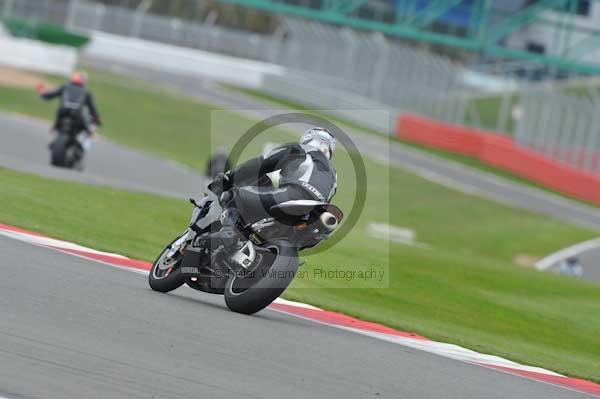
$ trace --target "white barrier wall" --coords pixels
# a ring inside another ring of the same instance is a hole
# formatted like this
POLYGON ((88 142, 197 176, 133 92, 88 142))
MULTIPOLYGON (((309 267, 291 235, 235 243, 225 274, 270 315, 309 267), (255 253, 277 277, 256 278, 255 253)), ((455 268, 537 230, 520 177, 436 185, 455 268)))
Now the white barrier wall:
POLYGON ((27 39, 14 38, 8 35, 4 35, 0 34, 0 65, 55 75, 68 76, 74 71, 78 60, 77 51, 71 47, 51 45, 36 41, 27 39))
POLYGON ((165 72, 199 78, 205 78, 246 87, 257 88, 262 85, 265 75, 284 75, 285 68, 271 64, 227 56, 189 48, 175 46, 133 38, 114 35, 101 32, 93 32, 91 42, 84 51, 85 57, 103 59, 150 69, 160 70, 165 72))

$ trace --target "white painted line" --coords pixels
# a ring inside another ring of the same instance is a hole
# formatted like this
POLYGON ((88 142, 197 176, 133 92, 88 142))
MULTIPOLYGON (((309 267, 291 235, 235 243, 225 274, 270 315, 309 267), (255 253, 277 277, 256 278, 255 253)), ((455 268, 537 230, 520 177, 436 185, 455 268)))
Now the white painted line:
POLYGON ((457 345, 433 341, 394 336, 375 332, 360 330, 344 327, 339 327, 360 334, 370 336, 382 340, 424 351, 430 353, 457 360, 470 363, 483 363, 492 366, 504 367, 518 370, 534 372, 542 374, 557 376, 562 376, 562 375, 546 369, 524 365, 493 355, 483 354, 457 345))
POLYGON ((406 245, 424 248, 429 247, 428 245, 417 241, 415 231, 409 228, 389 225, 385 223, 379 223, 371 222, 367 228, 367 234, 372 237, 377 239, 384 240, 406 245))
POLYGON ((0 229, 0 235, 37 245, 49 247, 54 247, 66 249, 82 251, 94 254, 110 256, 115 258, 128 259, 121 255, 99 251, 86 247, 64 241, 41 236, 31 235, 25 233, 0 229))
POLYGON ((311 305, 299 302, 292 301, 281 298, 277 298, 274 303, 286 305, 293 306, 301 308, 316 310, 322 310, 312 305, 311 305))
POLYGON ((570 247, 565 248, 546 257, 540 260, 535 264, 535 268, 539 270, 545 270, 571 257, 578 256, 588 251, 595 249, 600 248, 600 238, 596 238, 591 240, 576 244, 570 247))

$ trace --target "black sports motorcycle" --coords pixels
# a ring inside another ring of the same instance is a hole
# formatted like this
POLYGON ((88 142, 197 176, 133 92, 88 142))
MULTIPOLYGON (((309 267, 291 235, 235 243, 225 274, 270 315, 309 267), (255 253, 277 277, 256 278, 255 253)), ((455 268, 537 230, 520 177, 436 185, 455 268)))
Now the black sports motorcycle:
POLYGON ((53 142, 49 146, 51 154, 51 164, 54 166, 82 171, 84 167, 85 143, 88 134, 83 127, 77 116, 64 115, 60 118, 57 125, 57 136, 53 142))
POLYGON ((343 213, 336 206, 323 202, 308 200, 288 201, 271 207, 268 212, 272 216, 254 221, 252 215, 237 214, 237 210, 226 207, 238 189, 233 189, 219 196, 207 189, 206 196, 198 203, 190 200, 195 206, 189 227, 185 232, 165 248, 153 265, 149 275, 149 284, 152 289, 161 292, 169 292, 185 284, 195 289, 210 293, 224 295, 226 304, 231 311, 246 314, 253 314, 265 308, 281 295, 292 281, 299 267, 298 251, 316 246, 331 235, 342 221, 343 213), (232 226, 234 246, 226 248, 216 243, 215 237, 224 232, 223 226, 232 226))

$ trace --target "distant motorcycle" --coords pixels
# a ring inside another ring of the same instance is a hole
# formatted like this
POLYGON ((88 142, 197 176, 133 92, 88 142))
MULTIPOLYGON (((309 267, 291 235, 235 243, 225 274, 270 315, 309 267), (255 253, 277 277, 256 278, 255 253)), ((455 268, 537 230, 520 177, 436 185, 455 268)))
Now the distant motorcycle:
POLYGON ((265 308, 282 294, 294 278, 299 267, 299 251, 316 246, 331 235, 343 219, 343 212, 335 206, 324 202, 308 200, 288 201, 269 208, 270 217, 254 221, 252 216, 240 211, 241 216, 235 218, 235 244, 230 250, 214 244, 214 237, 223 231, 223 226, 229 223, 231 211, 224 206, 236 193, 237 187, 219 196, 209 190, 199 203, 190 200, 195 206, 189 226, 186 231, 165 248, 153 265, 149 275, 149 284, 153 290, 166 293, 186 284, 194 289, 224 296, 227 307, 232 311, 244 314, 253 314, 265 308))
MULTIPOLYGON (((82 131, 80 125, 77 121, 76 117, 68 116, 62 116, 58 122, 57 135, 56 139, 50 144, 51 160, 51 164, 54 166, 82 171, 84 168, 84 159, 86 150, 88 150, 91 142, 89 135, 86 131, 82 131)), ((90 128, 94 129, 94 125, 90 128)))
POLYGON ((229 160, 229 156, 226 152, 222 150, 217 150, 211 157, 207 162, 206 171, 206 176, 207 176, 213 179, 220 173, 224 173, 231 169, 231 166, 229 160))

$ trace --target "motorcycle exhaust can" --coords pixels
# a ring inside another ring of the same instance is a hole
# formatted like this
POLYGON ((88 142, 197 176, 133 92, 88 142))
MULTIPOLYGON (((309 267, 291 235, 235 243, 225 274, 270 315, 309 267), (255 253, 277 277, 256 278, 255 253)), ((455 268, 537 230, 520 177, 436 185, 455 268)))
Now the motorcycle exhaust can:
POLYGON ((324 227, 331 231, 335 230, 338 226, 339 223, 337 218, 332 213, 328 212, 325 212, 320 215, 321 224, 322 223, 324 227))

